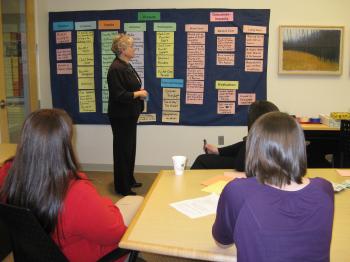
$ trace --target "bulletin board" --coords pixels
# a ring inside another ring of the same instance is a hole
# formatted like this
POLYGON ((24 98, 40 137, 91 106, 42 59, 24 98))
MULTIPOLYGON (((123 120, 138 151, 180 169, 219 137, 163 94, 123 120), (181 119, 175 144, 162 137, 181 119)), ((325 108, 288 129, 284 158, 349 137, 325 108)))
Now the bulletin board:
POLYGON ((75 124, 109 124, 107 113, 108 97, 107 72, 115 56, 111 51, 112 38, 118 33, 123 32, 130 34, 134 38, 135 56, 131 62, 142 79, 143 86, 149 93, 149 97, 145 104, 145 111, 140 115, 139 123, 149 125, 235 126, 246 125, 247 108, 254 100, 266 100, 266 74, 267 70, 269 19, 270 11, 263 9, 151 9, 139 10, 126 10, 53 12, 49 13, 49 42, 51 83, 53 107, 62 108, 70 114, 75 124))

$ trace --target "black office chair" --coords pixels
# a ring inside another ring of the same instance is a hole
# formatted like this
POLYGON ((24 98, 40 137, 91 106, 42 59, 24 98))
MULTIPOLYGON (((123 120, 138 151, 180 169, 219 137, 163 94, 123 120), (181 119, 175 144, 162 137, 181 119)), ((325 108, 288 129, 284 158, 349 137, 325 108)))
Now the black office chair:
POLYGON ((340 135, 339 154, 339 167, 345 168, 346 167, 350 167, 350 120, 341 120, 340 135))
POLYGON ((8 255, 11 251, 11 244, 10 235, 6 226, 4 222, 0 219, 0 261, 3 261, 8 255))
MULTIPOLYGON (((38 221, 30 210, 25 208, 22 208, 6 204, 0 203, 0 218, 4 223, 10 232, 12 249, 15 261, 20 262, 24 261, 28 262, 32 261, 39 262, 64 262, 68 261, 56 244, 40 225, 38 221)), ((129 261, 135 261, 137 257, 137 252, 133 252, 125 249, 117 248, 106 255, 99 260, 101 262, 115 261, 117 259, 131 252, 129 261)))

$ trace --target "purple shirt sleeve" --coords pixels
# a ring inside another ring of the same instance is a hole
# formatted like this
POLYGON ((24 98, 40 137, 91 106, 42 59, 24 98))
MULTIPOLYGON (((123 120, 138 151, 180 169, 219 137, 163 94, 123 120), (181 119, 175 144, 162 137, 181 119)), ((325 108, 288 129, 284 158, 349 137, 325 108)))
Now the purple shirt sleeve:
POLYGON ((244 201, 244 197, 245 193, 241 186, 241 182, 243 182, 243 179, 236 179, 231 182, 225 187, 220 196, 217 209, 217 213, 215 221, 212 230, 212 234, 215 240, 221 244, 226 245, 233 244, 234 242, 233 235, 234 237, 234 229, 237 217, 239 213, 240 208, 244 201))

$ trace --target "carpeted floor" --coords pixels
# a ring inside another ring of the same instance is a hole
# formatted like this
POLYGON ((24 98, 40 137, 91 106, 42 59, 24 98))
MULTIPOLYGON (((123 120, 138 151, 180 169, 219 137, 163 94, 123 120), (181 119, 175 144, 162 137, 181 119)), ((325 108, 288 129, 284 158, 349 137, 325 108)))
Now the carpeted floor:
MULTIPOLYGON (((94 184, 98 190, 101 195, 110 197, 114 202, 115 202, 121 198, 122 196, 115 193, 113 183, 113 174, 110 172, 101 172, 93 171, 95 172, 89 171, 91 172, 85 172, 94 184)), ((139 195, 145 196, 152 184, 157 175, 158 174, 152 173, 138 173, 134 175, 137 181, 138 182, 142 182, 143 186, 139 188, 134 188, 133 191, 134 191, 139 195)))
MULTIPOLYGON (((94 184, 101 195, 106 196, 110 198, 115 202, 123 196, 118 195, 114 192, 113 181, 113 174, 110 172, 86 172, 88 176, 94 184)), ((144 261, 151 262, 189 262, 200 261, 198 260, 194 260, 179 258, 157 255, 148 253, 140 252, 138 262, 144 261)), ((147 192, 151 186, 157 174, 153 173, 136 173, 135 176, 137 182, 140 182, 144 185, 140 188, 132 189, 139 195, 145 196, 147 192)))

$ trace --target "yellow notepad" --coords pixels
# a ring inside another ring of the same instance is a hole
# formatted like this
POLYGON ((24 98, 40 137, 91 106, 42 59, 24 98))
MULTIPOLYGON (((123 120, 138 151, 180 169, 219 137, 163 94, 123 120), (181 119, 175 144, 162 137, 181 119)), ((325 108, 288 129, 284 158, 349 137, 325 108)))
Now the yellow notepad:
POLYGON ((229 181, 225 181, 219 180, 221 181, 218 181, 202 189, 202 191, 210 193, 214 193, 218 195, 220 195, 223 189, 229 181))

